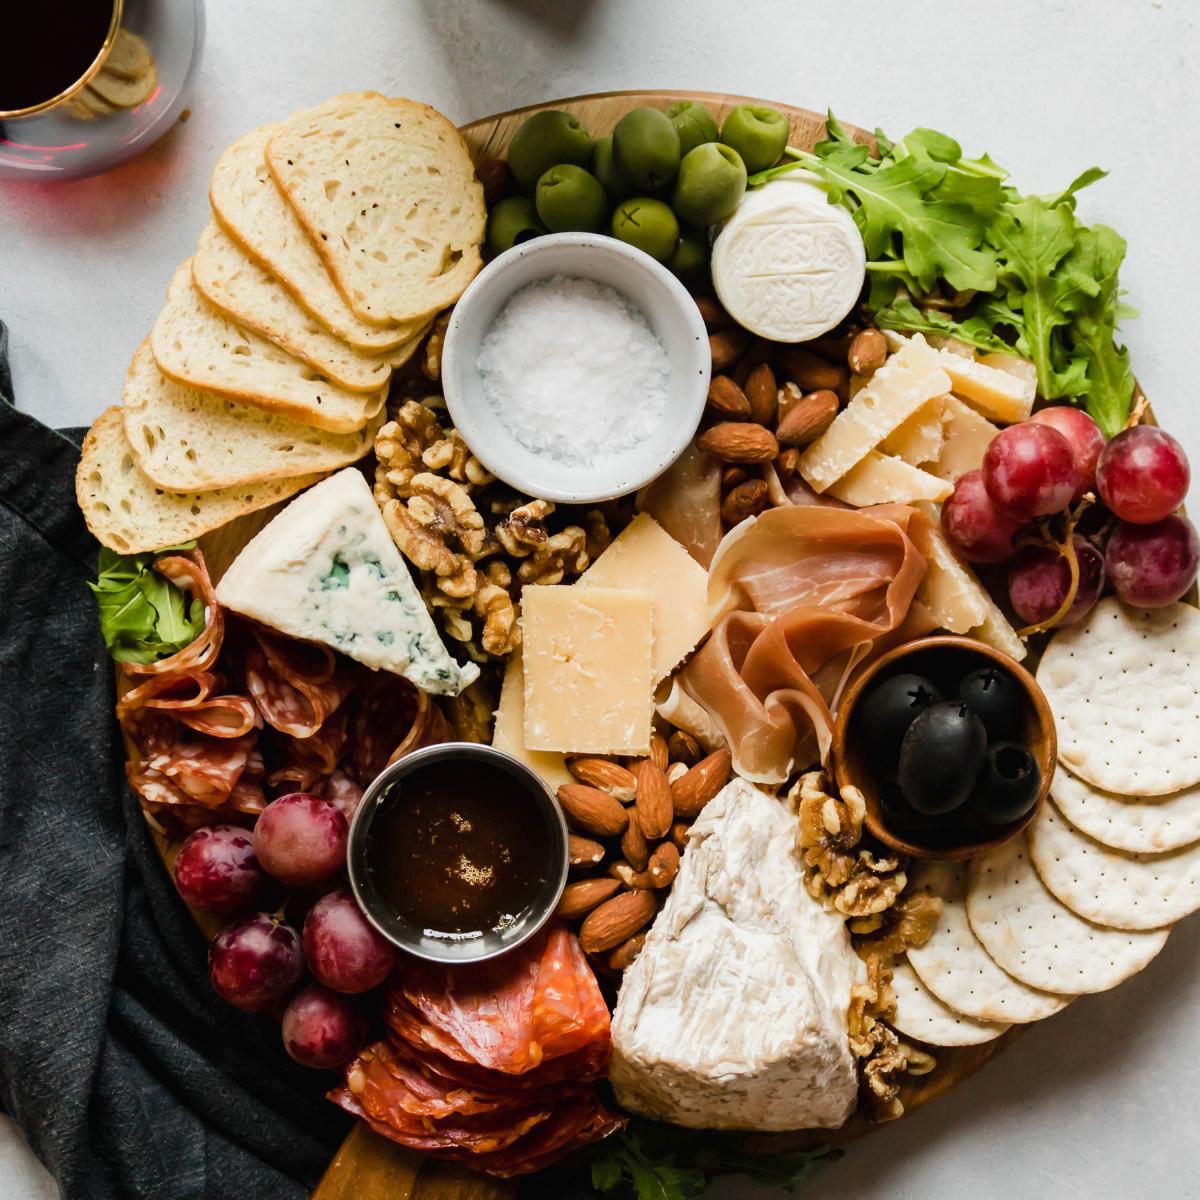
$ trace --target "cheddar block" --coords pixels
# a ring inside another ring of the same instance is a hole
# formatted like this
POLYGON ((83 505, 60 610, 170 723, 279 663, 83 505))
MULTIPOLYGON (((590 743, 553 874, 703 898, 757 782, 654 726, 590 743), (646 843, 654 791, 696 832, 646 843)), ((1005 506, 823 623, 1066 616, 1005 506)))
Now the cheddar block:
POLYGON ((859 508, 882 503, 908 503, 918 500, 941 500, 949 496, 954 489, 951 484, 913 466, 898 458, 889 457, 871 450, 859 463, 827 489, 829 495, 859 508))
POLYGON ((825 433, 808 447, 798 463, 801 475, 817 492, 824 492, 836 481, 841 479, 927 401, 950 390, 950 377, 941 365, 941 355, 927 346, 923 337, 918 333, 889 359, 836 418, 825 433))
POLYGON ((695 647, 708 631, 710 626, 707 592, 707 573, 676 540, 666 533, 648 513, 640 513, 576 582, 578 587, 645 588, 653 593, 653 628, 652 683, 657 684, 695 647))
POLYGON ((1022 422, 1030 416, 1036 393, 1036 382, 982 363, 943 350, 938 352, 941 366, 950 378, 953 392, 987 417, 1009 424, 1022 422))
POLYGON ((943 408, 946 397, 935 397, 920 408, 882 442, 879 448, 882 452, 900 458, 913 467, 936 461, 940 456, 945 439, 943 423, 943 408))
POLYGON ((653 593, 648 589, 559 586, 528 586, 521 595, 525 685, 524 744, 528 750, 561 752, 646 755, 649 751, 653 705, 652 668, 653 593))
POLYGON ((525 686, 522 653, 519 647, 510 658, 503 681, 499 705, 494 715, 495 719, 492 746, 512 756, 531 768, 556 792, 559 786, 576 782, 566 767, 565 757, 560 753, 528 750, 525 745, 524 721, 525 717, 525 686))
POLYGON ((987 447, 1000 430, 984 417, 955 397, 947 396, 942 399, 942 417, 945 442, 936 463, 926 466, 929 472, 944 480, 954 482, 963 474, 981 467, 987 447))

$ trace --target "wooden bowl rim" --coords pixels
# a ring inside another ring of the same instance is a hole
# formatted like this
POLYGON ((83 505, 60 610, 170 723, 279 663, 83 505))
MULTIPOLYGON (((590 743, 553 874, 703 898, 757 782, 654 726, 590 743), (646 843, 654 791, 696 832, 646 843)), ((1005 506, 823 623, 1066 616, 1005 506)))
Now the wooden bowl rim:
POLYGON ((950 860, 965 860, 998 848, 1019 834, 1028 826, 1047 799, 1057 764, 1057 742, 1055 722, 1050 706, 1032 673, 1009 655, 979 640, 964 635, 936 634, 905 643, 887 652, 868 667, 851 686, 839 707, 835 723, 832 751, 835 776, 840 789, 857 785, 848 770, 844 752, 856 703, 872 680, 883 670, 910 655, 924 650, 953 647, 982 655, 1011 673, 1024 688, 1033 706, 1036 719, 1045 734, 1045 749, 1038 762, 1042 772, 1042 782, 1035 804, 1021 819, 1001 828, 997 835, 989 839, 946 846, 929 847, 908 841, 889 831, 879 817, 877 798, 862 791, 868 806, 864 823, 871 835, 890 848, 914 858, 950 860))

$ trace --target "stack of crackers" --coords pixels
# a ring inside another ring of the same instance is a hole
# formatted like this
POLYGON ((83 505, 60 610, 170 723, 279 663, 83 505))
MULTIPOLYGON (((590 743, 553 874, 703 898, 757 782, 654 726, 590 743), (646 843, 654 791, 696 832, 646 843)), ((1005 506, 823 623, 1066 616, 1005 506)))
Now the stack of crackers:
POLYGON ((192 257, 176 268, 165 305, 128 369, 121 406, 108 409, 89 433, 77 479, 78 500, 96 537, 115 550, 134 552, 183 541, 292 494, 368 453, 383 422, 391 372, 413 356, 438 314, 456 301, 480 267, 487 209, 464 142, 447 119, 425 105, 368 92, 346 95, 240 138, 216 163, 210 189, 212 216, 192 257))

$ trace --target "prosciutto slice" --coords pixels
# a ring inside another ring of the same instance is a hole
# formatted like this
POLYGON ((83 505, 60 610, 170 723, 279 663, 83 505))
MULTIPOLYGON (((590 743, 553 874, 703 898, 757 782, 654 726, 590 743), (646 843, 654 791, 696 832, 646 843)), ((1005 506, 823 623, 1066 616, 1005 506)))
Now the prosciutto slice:
POLYGON ((827 758, 837 702, 853 672, 895 642, 931 631, 936 623, 913 598, 926 569, 925 560, 906 534, 912 523, 926 518, 908 505, 886 505, 858 511, 804 503, 777 507, 736 526, 724 539, 710 566, 709 601, 714 633, 677 678, 683 693, 705 710, 712 722, 707 738, 730 746, 736 772, 754 783, 780 784, 796 771, 827 758))
POLYGON ((297 738, 309 738, 318 732, 328 717, 336 711, 355 686, 355 676, 348 667, 340 666, 331 650, 305 642, 247 623, 249 634, 244 655, 246 684, 265 720, 281 732, 297 738))
POLYGON ((684 546, 701 565, 707 569, 721 541, 720 488, 722 469, 719 461, 699 450, 693 442, 669 468, 637 494, 637 509, 650 514, 663 529, 684 546))

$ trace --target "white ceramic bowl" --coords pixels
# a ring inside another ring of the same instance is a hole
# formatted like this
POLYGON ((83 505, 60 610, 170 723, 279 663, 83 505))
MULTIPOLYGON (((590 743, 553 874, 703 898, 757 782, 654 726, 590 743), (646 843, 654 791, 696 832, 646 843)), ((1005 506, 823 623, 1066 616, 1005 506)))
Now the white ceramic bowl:
POLYGON ((441 372, 445 398, 452 422, 487 469, 510 486, 532 496, 564 503, 590 503, 632 492, 658 476, 683 452, 694 434, 704 409, 712 366, 707 331, 693 299, 676 277, 650 256, 614 238, 589 233, 564 233, 539 237, 509 249, 482 270, 455 305, 444 343, 441 372), (482 379, 476 365, 481 344, 510 295, 527 284, 557 275, 589 279, 612 287, 638 305, 669 358, 668 399, 664 416, 652 435, 636 447, 615 454, 595 466, 569 465, 525 447, 505 428, 484 393, 482 379))

